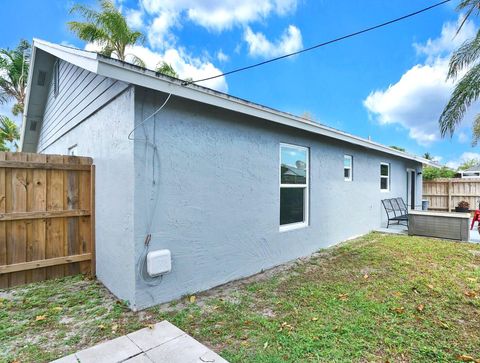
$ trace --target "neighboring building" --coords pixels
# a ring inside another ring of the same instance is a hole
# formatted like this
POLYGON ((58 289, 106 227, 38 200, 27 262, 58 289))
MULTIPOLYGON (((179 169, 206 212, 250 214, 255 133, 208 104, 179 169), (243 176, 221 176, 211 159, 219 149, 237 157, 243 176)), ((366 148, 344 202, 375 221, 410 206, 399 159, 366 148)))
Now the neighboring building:
POLYGON ((385 218, 380 199, 401 196, 412 206, 420 205, 422 192, 421 169, 426 160, 307 120, 196 85, 186 85, 175 79, 94 53, 34 40, 22 141, 23 151, 30 152, 85 155, 93 158, 96 166, 96 257, 98 278, 118 297, 128 301, 132 309, 140 309, 248 276, 380 227, 385 218), (146 251, 170 250, 172 271, 152 280, 144 274, 146 251))
POLYGON ((461 179, 462 178, 480 178, 480 165, 475 165, 475 166, 468 168, 469 169, 459 171, 458 173, 461 179))

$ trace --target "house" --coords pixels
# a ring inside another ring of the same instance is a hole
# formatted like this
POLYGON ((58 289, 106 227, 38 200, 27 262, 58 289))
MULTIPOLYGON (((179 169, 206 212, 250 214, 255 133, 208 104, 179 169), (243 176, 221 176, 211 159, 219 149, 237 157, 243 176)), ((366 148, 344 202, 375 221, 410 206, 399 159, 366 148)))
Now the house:
POLYGON ((23 151, 29 152, 85 155, 93 158, 96 165, 96 248, 97 276, 116 296, 127 301, 132 309, 141 309, 251 275, 380 227, 385 218, 380 199, 402 196, 416 207, 422 196, 421 168, 427 160, 304 119, 193 84, 185 85, 182 81, 90 52, 34 39, 25 117, 21 143, 23 151), (172 270, 157 277, 150 277, 149 266, 167 270, 170 262, 172 270), (157 264, 148 265, 146 256, 155 256, 157 264))
POLYGON ((462 170, 458 172, 460 178, 480 178, 480 165, 476 165, 464 170, 462 170))

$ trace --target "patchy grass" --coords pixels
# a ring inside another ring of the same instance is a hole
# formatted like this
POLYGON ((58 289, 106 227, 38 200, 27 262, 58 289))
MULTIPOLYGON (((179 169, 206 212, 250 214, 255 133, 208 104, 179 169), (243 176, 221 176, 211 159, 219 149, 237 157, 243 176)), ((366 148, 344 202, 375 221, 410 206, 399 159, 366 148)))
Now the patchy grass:
POLYGON ((31 285, 5 292, 0 313, 0 360, 44 361, 58 357, 103 340, 135 330, 153 322, 167 319, 233 362, 318 362, 375 361, 379 362, 474 361, 480 358, 480 245, 373 233, 364 237, 321 252, 312 258, 294 263, 287 269, 281 268, 198 295, 194 303, 187 299, 137 313, 129 312, 122 303, 116 302, 100 284, 77 277, 31 285))

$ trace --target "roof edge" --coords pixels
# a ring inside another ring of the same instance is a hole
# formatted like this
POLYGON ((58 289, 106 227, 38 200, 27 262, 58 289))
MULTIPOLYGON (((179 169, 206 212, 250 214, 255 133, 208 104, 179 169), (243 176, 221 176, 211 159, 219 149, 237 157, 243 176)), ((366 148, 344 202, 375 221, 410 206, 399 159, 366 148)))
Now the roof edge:
MULTIPOLYGON (((186 84, 181 80, 156 73, 156 72, 92 52, 57 44, 34 38, 32 48, 32 66, 35 61, 35 49, 40 49, 57 57, 94 73, 136 85, 176 95, 185 98, 271 121, 298 129, 332 138, 363 147, 435 167, 441 167, 427 159, 400 151, 381 144, 303 118, 292 114, 255 103, 195 84, 186 84)), ((25 129, 23 121, 22 130, 22 147, 25 129)), ((29 87, 26 98, 28 102, 30 91, 29 87)), ((26 111, 24 118, 28 116, 26 111)), ((30 71, 34 70, 31 65, 30 71)), ((31 76, 29 71, 29 82, 31 76)))

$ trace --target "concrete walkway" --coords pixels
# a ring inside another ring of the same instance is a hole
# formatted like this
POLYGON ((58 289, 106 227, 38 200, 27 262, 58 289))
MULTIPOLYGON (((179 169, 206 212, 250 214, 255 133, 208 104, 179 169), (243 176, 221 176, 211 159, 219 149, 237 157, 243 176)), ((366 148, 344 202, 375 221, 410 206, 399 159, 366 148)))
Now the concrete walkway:
POLYGON ((150 328, 145 328, 86 349, 54 361, 56 363, 114 363, 118 362, 133 363, 204 363, 228 363, 228 362, 175 326, 167 321, 163 321, 150 328))

